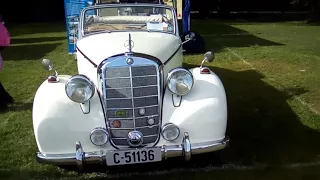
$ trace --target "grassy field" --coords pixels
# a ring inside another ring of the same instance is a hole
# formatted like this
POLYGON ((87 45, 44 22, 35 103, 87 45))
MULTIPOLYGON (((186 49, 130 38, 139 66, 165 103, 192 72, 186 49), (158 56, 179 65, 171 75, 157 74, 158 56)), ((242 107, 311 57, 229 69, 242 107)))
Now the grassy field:
MULTIPOLYGON (((150 174, 156 179, 301 179, 320 179, 320 50, 320 26, 306 25, 300 22, 266 23, 203 21, 193 21, 192 26, 193 30, 203 35, 207 43, 207 47, 216 52, 216 60, 208 65, 215 73, 219 75, 225 86, 228 98, 229 114, 228 134, 232 140, 229 148, 219 153, 204 155, 189 163, 179 163, 172 161, 162 164, 115 169, 115 173, 107 174, 89 174, 81 175, 71 172, 67 172, 56 167, 38 164, 35 160, 36 145, 33 133, 32 122, 32 107, 33 97, 38 87, 48 75, 42 68, 40 63, 42 58, 48 58, 52 60, 59 74, 76 74, 77 70, 73 56, 68 55, 65 29, 63 24, 35 24, 8 26, 12 37, 12 46, 4 51, 4 68, 0 75, 0 80, 4 86, 15 99, 16 103, 10 107, 8 111, 0 112, 0 179, 96 179, 119 177, 116 173, 120 171, 127 178, 150 179, 150 174), (154 168, 157 172, 152 172, 154 168)), ((204 55, 187 55, 184 62, 185 67, 199 66, 204 55)))

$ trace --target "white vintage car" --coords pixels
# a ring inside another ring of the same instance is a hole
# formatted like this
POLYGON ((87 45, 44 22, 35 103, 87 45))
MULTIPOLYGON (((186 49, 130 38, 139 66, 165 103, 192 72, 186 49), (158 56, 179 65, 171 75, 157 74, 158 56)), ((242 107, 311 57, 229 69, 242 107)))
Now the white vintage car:
MULTIPOLYGON (((227 121, 227 104, 224 86, 217 75, 208 68, 201 65, 205 62, 211 62, 214 58, 213 52, 206 52, 202 63, 198 68, 186 69, 182 67, 183 57, 182 42, 179 34, 176 10, 170 6, 158 4, 102 4, 89 7, 82 10, 79 25, 79 33, 76 48, 78 74, 73 76, 67 75, 58 75, 50 60, 44 58, 41 63, 45 69, 55 71, 54 75, 48 77, 41 85, 35 95, 33 106, 33 126, 38 149, 37 162, 56 165, 73 165, 81 170, 85 170, 86 165, 94 164, 112 166, 163 161, 168 158, 182 156, 188 161, 193 155, 211 152, 223 149, 228 145, 229 139, 226 135, 227 121)), ((187 39, 192 40, 192 34, 187 39)))

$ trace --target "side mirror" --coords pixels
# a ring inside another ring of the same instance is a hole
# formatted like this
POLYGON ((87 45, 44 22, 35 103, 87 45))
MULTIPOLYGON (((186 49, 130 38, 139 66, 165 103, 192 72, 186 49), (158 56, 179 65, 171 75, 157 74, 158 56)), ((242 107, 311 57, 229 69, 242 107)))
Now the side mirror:
POLYGON ((209 74, 211 73, 209 68, 207 67, 203 67, 203 64, 206 62, 212 62, 215 58, 215 56, 213 52, 211 51, 209 51, 204 54, 204 58, 201 64, 200 69, 200 73, 203 74, 209 74))
POLYGON ((191 39, 190 40, 194 39, 195 35, 193 32, 191 32, 185 36, 185 39, 187 40, 191 39))
POLYGON ((43 59, 42 62, 42 66, 45 70, 50 71, 54 69, 53 65, 51 61, 52 60, 47 59, 43 59))
POLYGON ((182 45, 194 39, 195 38, 195 34, 192 32, 191 32, 185 36, 185 40, 182 44, 182 45))
POLYGON ((49 71, 54 70, 55 72, 55 74, 51 76, 50 75, 47 79, 49 83, 54 83, 59 82, 58 74, 56 70, 55 71, 52 63, 51 60, 47 59, 43 59, 42 62, 42 66, 45 70, 49 71))
POLYGON ((204 61, 208 62, 212 62, 215 58, 215 56, 213 52, 211 51, 209 51, 205 53, 204 56, 204 61))

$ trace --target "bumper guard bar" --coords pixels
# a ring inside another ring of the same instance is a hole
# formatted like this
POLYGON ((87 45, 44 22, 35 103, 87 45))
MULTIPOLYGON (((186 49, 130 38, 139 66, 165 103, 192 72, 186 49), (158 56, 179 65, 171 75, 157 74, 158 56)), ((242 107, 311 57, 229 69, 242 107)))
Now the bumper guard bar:
MULTIPOLYGON (((76 143, 76 152, 67 154, 46 154, 39 152, 37 154, 37 161, 40 163, 58 165, 76 165, 80 171, 84 170, 84 164, 99 164, 103 165, 106 164, 106 151, 90 152, 84 152, 81 144, 78 140, 76 143)), ((184 156, 185 160, 188 161, 191 159, 191 155, 206 153, 216 151, 223 149, 228 146, 229 142, 229 138, 226 138, 219 142, 212 142, 191 144, 189 139, 189 135, 186 131, 181 145, 167 146, 161 146, 162 158, 165 160, 172 157, 179 157, 184 156)))

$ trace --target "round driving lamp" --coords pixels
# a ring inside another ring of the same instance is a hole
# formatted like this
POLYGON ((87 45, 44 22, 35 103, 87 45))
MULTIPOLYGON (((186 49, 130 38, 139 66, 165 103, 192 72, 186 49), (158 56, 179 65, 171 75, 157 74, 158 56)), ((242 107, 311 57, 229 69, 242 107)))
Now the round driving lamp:
POLYGON ((178 95, 182 96, 188 94, 193 86, 194 81, 191 72, 186 69, 182 68, 175 68, 168 73, 167 84, 168 87, 171 92, 178 95))
POLYGON ((90 135, 90 139, 93 144, 97 146, 101 146, 107 143, 108 142, 109 136, 108 132, 103 128, 95 128, 91 133, 90 135))
POLYGON ((95 92, 95 87, 93 83, 90 79, 83 75, 75 75, 68 80, 65 86, 65 90, 68 97, 73 101, 79 103, 84 103, 91 99, 93 96, 95 92))
POLYGON ((179 136, 180 135, 180 131, 179 127, 173 124, 173 123, 169 123, 165 125, 164 125, 162 129, 162 135, 164 139, 168 141, 172 141, 176 140, 179 136))

